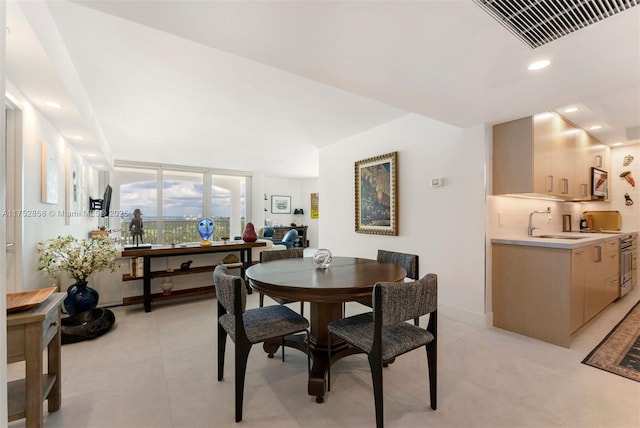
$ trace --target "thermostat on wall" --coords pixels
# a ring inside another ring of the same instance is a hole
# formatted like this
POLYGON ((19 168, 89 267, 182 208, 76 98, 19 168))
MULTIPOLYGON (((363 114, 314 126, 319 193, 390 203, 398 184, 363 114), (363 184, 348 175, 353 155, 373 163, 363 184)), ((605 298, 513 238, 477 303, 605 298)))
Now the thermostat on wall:
POLYGON ((436 178, 432 178, 431 181, 431 187, 439 187, 443 186, 443 179, 442 177, 438 177, 436 178))

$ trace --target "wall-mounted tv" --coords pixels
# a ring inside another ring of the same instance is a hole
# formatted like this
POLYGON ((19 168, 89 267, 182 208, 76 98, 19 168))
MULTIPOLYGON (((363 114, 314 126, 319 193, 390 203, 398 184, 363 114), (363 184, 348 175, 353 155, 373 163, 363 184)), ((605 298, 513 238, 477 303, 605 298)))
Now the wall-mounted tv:
POLYGON ((104 192, 102 199, 96 199, 90 198, 90 211, 97 211, 97 210, 101 211, 101 217, 108 217, 109 215, 111 201, 112 191, 112 187, 109 185, 107 185, 104 192))

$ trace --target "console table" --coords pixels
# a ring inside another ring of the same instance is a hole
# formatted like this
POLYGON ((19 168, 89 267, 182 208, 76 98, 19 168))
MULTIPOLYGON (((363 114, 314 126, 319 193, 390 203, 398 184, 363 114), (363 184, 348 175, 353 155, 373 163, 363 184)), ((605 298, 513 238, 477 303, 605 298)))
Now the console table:
POLYGON ((183 247, 176 247, 162 246, 143 249, 127 248, 122 253, 122 257, 143 257, 143 275, 138 277, 127 274, 123 274, 123 281, 143 279, 143 296, 124 297, 122 305, 127 305, 143 303, 145 312, 151 312, 151 302, 205 294, 210 294, 215 292, 213 285, 182 290, 173 291, 168 296, 161 293, 151 294, 151 279, 170 276, 209 272, 213 272, 216 265, 193 267, 186 270, 162 271, 151 271, 151 259, 155 258, 226 252, 239 252, 241 274, 244 278, 244 270, 252 264, 252 254, 251 249, 255 247, 266 247, 266 242, 245 242, 241 241, 224 244, 213 243, 209 246, 201 246, 197 244, 193 244, 183 247))
POLYGON ((295 244, 295 247, 299 247, 306 248, 309 246, 307 238, 307 230, 308 226, 273 226, 274 232, 273 240, 281 240, 288 231, 292 229, 296 229, 298 233, 298 239, 295 244))
POLYGON ((46 301, 31 309, 7 315, 6 319, 7 327, 7 363, 25 361, 25 379, 8 382, 8 421, 26 418, 26 427, 43 427, 43 401, 47 399, 48 411, 53 413, 61 407, 61 341, 60 304, 66 296, 66 292, 59 292, 51 295, 46 301), (43 374, 43 351, 47 348, 47 373, 43 374))

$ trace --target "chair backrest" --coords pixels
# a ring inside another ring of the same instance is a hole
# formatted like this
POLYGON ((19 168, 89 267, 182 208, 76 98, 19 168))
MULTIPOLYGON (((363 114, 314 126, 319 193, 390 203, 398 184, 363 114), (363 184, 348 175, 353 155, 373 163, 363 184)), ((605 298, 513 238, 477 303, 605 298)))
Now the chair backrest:
POLYGON ((419 280, 419 259, 418 255, 382 250, 379 249, 377 255, 377 260, 380 262, 396 264, 402 267, 406 270, 408 279, 419 280))
POLYGON ((268 251, 264 251, 260 253, 260 262, 267 262, 275 260, 289 259, 294 258, 303 258, 303 248, 292 248, 294 249, 276 250, 268 251))
POLYGON ((270 238, 274 236, 275 230, 274 228, 268 226, 263 229, 263 237, 268 238, 270 238))
POLYGON ((234 305, 235 295, 235 284, 240 279, 241 283, 240 291, 241 295, 241 311, 244 312, 246 307, 247 290, 241 278, 237 276, 229 275, 227 267, 223 265, 217 265, 213 273, 214 283, 216 293, 216 297, 219 302, 229 314, 235 315, 234 305))
POLYGON ((429 273, 424 277, 416 281, 404 283, 386 282, 380 282, 375 284, 372 298, 372 304, 375 315, 377 312, 377 306, 380 305, 383 326, 398 324, 435 311, 437 310, 437 274, 429 273))
POLYGON ((296 229, 291 229, 285 234, 282 240, 282 242, 295 242, 298 236, 298 233, 296 229))

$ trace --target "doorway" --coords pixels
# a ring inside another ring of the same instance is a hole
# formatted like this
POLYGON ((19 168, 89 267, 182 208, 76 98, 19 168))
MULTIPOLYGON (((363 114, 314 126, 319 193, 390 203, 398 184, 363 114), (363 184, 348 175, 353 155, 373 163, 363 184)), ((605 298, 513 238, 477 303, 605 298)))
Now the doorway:
POLYGON ((6 191, 6 209, 4 218, 6 222, 6 292, 22 292, 22 237, 23 217, 19 213, 22 205, 22 112, 12 101, 6 100, 5 153, 6 191))

